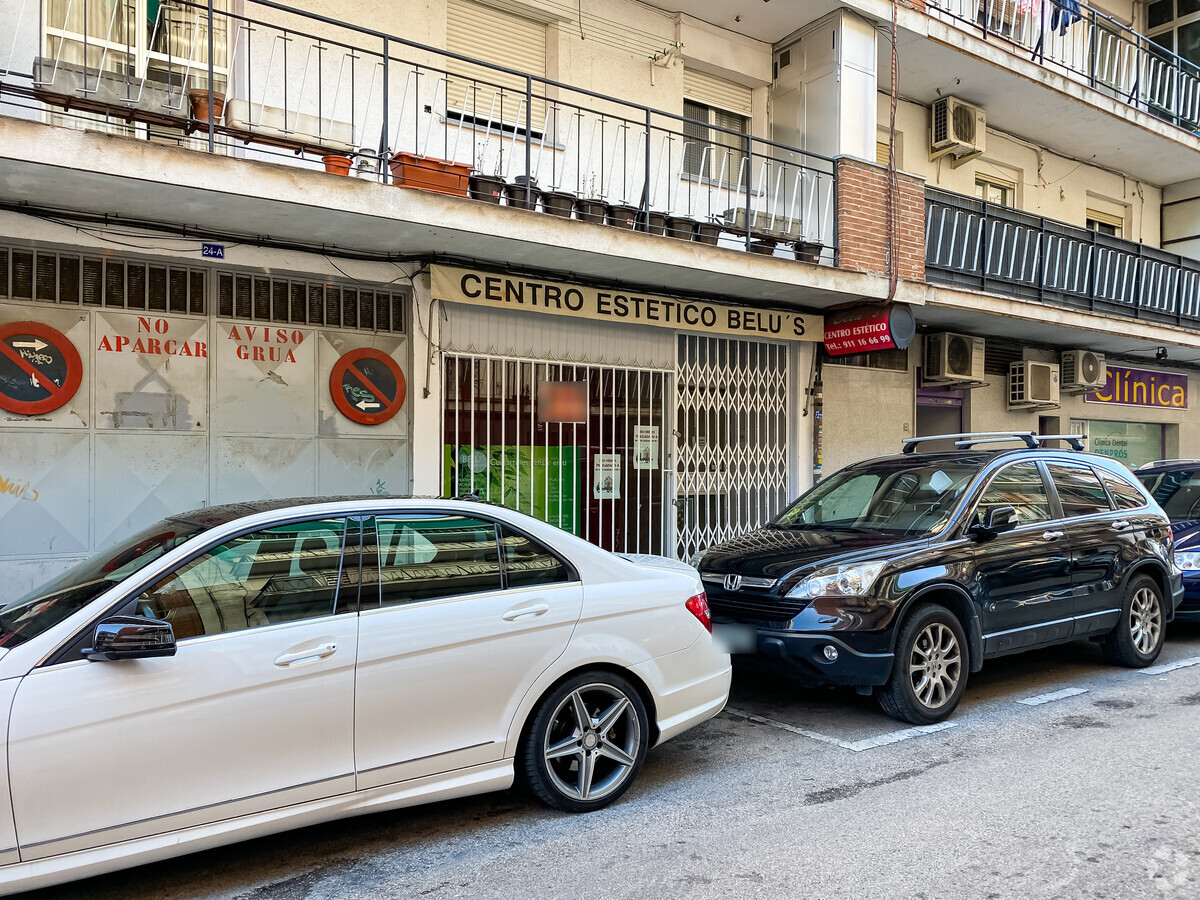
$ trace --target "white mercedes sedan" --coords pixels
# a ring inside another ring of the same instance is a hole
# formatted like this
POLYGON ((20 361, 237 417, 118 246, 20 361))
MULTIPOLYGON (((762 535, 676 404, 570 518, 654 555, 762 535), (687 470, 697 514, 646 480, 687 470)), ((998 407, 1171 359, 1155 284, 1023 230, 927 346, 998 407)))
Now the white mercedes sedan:
POLYGON ((508 788, 518 773, 541 800, 563 811, 584 812, 612 803, 630 786, 649 748, 717 714, 727 700, 730 660, 713 642, 705 594, 694 568, 660 557, 619 557, 520 513, 474 501, 358 499, 271 501, 207 508, 166 519, 0 609, 0 713, 7 725, 0 755, 0 892, 34 888, 339 817, 508 788))

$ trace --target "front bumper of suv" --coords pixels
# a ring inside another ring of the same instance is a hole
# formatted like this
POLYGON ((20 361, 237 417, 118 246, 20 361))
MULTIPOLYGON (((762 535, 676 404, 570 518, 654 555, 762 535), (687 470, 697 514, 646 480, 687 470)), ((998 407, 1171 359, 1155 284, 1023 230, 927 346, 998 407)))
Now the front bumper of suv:
POLYGON ((892 671, 894 653, 853 645, 849 641, 857 636, 850 633, 839 635, 760 629, 757 633, 757 654, 734 657, 753 665, 764 665, 776 670, 782 668, 795 679, 812 686, 877 686, 885 684, 892 671))

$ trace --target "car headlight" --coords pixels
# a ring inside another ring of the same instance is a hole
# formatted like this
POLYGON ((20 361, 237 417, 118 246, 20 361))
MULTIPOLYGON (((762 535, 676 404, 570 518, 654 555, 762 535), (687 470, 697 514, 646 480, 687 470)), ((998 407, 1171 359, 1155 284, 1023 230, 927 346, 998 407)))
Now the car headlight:
POLYGON ((787 597, 812 600, 821 597, 860 597, 867 594, 886 563, 883 559, 856 564, 832 566, 820 569, 803 579, 788 592, 787 597))
POLYGON ((1184 572, 1194 572, 1200 569, 1200 551, 1194 550, 1186 551, 1175 551, 1174 556, 1175 566, 1184 572))

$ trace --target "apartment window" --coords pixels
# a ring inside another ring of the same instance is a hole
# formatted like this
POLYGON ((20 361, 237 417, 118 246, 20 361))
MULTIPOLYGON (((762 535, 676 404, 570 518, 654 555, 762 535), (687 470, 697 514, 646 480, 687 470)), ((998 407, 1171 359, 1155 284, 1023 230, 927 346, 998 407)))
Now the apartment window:
POLYGON ((987 176, 977 175, 975 181, 975 191, 976 197, 989 203, 1010 208, 1015 206, 1015 187, 1013 183, 987 176))
POLYGON ((1147 6, 1147 34, 1156 44, 1200 67, 1200 0, 1156 0, 1147 6))
POLYGON ((752 93, 749 87, 704 72, 684 68, 684 123, 682 128, 686 145, 684 152, 684 174, 692 177, 707 178, 722 184, 744 184, 746 174, 743 170, 748 150, 748 135, 751 127, 752 93))
MULTIPOLYGON (((111 0, 104 2, 81 3, 76 0, 46 0, 43 15, 45 55, 60 64, 79 65, 123 75, 128 71, 138 78, 150 76, 165 79, 169 70, 177 84, 187 74, 207 80, 209 35, 210 27, 206 6, 182 6, 157 0, 111 0)), ((228 46, 228 0, 213 0, 214 14, 211 26, 214 49, 213 63, 222 85, 227 72, 228 46)))
POLYGON ((1089 230, 1102 234, 1118 237, 1122 237, 1123 220, 1118 217, 1089 209, 1087 213, 1086 226, 1089 230))
POLYGON ((747 157, 747 141, 744 136, 749 130, 749 118, 685 99, 684 115, 687 120, 683 127, 686 144, 684 167, 684 175, 710 179, 723 184, 742 184, 745 179, 743 164, 747 157))
MULTIPOLYGON (((464 0, 447 0, 447 48, 449 52, 543 78, 547 70, 547 24, 464 0)), ((448 117, 481 126, 523 131, 527 113, 533 135, 541 135, 546 123, 545 85, 535 81, 532 86, 534 100, 527 111, 526 79, 470 63, 451 61, 446 64, 451 68, 448 89, 448 117)))

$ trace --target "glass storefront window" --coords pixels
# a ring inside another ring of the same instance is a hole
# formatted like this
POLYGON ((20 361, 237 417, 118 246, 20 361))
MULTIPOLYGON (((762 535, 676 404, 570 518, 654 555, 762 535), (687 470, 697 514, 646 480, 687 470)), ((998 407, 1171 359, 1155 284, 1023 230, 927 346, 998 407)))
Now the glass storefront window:
POLYGON ((1152 461, 1164 458, 1164 426, 1160 424, 1096 420, 1086 420, 1072 419, 1070 431, 1087 435, 1089 439, 1087 446, 1089 450, 1103 456, 1118 460, 1133 469, 1152 461))

